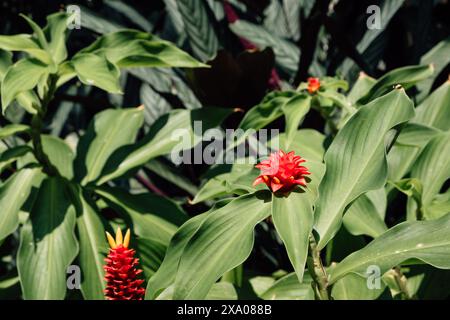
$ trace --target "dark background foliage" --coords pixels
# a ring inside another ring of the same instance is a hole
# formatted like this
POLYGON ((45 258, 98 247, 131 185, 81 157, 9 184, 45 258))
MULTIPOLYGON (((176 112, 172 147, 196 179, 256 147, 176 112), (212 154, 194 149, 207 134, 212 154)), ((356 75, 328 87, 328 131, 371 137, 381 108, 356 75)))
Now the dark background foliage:
MULTIPOLYGON (((106 108, 145 105, 147 128, 159 116, 174 108, 192 108, 218 106, 239 109, 225 123, 226 128, 236 127, 246 110, 258 103, 269 90, 295 87, 310 76, 338 75, 353 83, 360 70, 373 77, 379 77, 388 71, 402 66, 420 64, 422 56, 438 43, 450 36, 450 1, 442 0, 433 1, 349 0, 332 1, 328 0, 287 0, 244 0, 227 2, 232 12, 224 10, 224 1, 204 0, 186 1, 194 5, 190 8, 196 15, 202 7, 203 15, 193 17, 192 26, 199 28, 196 35, 186 24, 180 29, 178 20, 168 6, 172 1, 155 0, 149 1, 90 1, 0 0, 0 34, 30 33, 29 27, 18 13, 30 15, 39 25, 44 25, 47 14, 64 9, 71 3, 81 6, 82 28, 71 33, 68 43, 69 55, 88 45, 101 33, 123 27, 147 31, 173 42, 200 60, 209 61, 213 68, 185 73, 181 70, 169 71, 162 70, 133 72, 123 74, 124 97, 111 95, 96 89, 86 89, 71 82, 58 92, 50 107, 50 116, 46 119, 47 131, 62 137, 74 132, 81 133, 95 114, 106 108), (366 41, 367 7, 375 4, 386 10, 382 15, 383 27, 371 41, 366 41), (253 32, 254 38, 244 36, 230 27, 236 20, 248 22, 264 33, 253 32)), ((287 257, 274 240, 275 234, 257 231, 257 245, 249 263, 253 269, 268 272, 291 267, 287 257)), ((204 204, 193 206, 185 199, 194 196, 184 189, 173 185, 149 167, 135 177, 142 187, 158 194, 180 199, 186 211, 193 215, 208 209, 204 204)), ((174 174, 183 177, 194 189, 201 184, 202 178, 212 174, 205 165, 185 165, 176 167, 164 158, 159 162, 174 174)), ((303 126, 323 130, 324 120, 313 110, 306 119, 303 126)), ((449 64, 434 78, 433 89, 446 80, 450 70, 449 64)), ((12 122, 21 122, 26 115, 13 108, 6 117, 12 122)), ((284 128, 284 119, 273 122, 270 127, 284 128)), ((404 199, 400 198, 399 202, 404 206, 404 199)), ((115 216, 113 211, 104 214, 115 216)), ((263 224, 257 228, 269 227, 263 224)), ((9 247, 17 247, 12 242, 9 247)))

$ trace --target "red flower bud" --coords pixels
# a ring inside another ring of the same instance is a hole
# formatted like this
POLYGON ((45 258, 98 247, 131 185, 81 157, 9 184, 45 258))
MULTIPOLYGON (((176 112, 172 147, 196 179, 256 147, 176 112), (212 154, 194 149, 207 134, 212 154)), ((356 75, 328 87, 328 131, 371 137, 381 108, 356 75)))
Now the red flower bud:
POLYGON ((107 283, 105 293, 106 300, 142 300, 145 290, 142 286, 144 280, 138 279, 138 275, 142 273, 142 269, 137 269, 138 259, 134 257, 136 251, 128 248, 130 240, 130 230, 128 229, 123 239, 121 229, 118 229, 116 233, 116 240, 107 231, 106 233, 109 244, 111 248, 107 257, 105 260, 106 264, 104 267, 105 273, 106 271, 105 279, 107 283))
POLYGON ((319 78, 311 77, 310 77, 307 79, 308 83, 308 88, 307 86, 308 91, 310 94, 314 93, 319 90, 320 86, 320 83, 319 78))
POLYGON ((272 192, 276 192, 287 193, 293 190, 297 185, 306 186, 305 176, 311 174, 306 167, 299 165, 306 161, 299 156, 295 155, 293 151, 286 153, 281 150, 280 151, 271 154, 268 159, 260 162, 256 167, 261 170, 261 175, 256 178, 253 184, 254 186, 260 183, 265 183, 270 188, 272 192))

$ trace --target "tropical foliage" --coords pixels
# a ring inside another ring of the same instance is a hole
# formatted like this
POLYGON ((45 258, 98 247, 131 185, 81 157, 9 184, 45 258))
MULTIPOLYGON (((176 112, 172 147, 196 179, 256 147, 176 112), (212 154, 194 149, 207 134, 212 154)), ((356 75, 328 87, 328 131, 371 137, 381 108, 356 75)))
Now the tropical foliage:
POLYGON ((344 33, 343 19, 353 16, 354 23, 366 26, 366 3, 351 5, 346 1, 214 1, 153 1, 148 10, 124 1, 80 2, 78 7, 31 19, 27 6, 5 1, 5 22, 0 39, 0 89, 2 113, 0 127, 0 297, 11 299, 300 299, 444 299, 450 296, 450 83, 450 25, 435 13, 449 4, 424 2, 413 5, 399 1, 379 1, 382 29, 368 29, 364 34, 344 33), (404 53, 410 44, 396 43, 395 23, 420 11, 425 15, 414 28, 406 24, 403 36, 412 33, 412 50, 404 53), (218 131, 223 139, 227 129, 240 129, 244 134, 225 146, 223 153, 211 152, 211 146, 223 145, 221 140, 207 135, 218 131), (80 267, 80 290, 67 287, 70 266, 80 267), (250 133, 262 129, 279 129, 278 133, 262 141, 250 133), (222 161, 228 152, 242 147, 247 151, 230 162, 222 161), (268 150, 264 157, 250 151, 268 150), (20 21, 12 11, 24 12, 20 21), (215 161, 204 161, 209 153, 215 161), (124 238, 120 230, 129 229, 124 238))

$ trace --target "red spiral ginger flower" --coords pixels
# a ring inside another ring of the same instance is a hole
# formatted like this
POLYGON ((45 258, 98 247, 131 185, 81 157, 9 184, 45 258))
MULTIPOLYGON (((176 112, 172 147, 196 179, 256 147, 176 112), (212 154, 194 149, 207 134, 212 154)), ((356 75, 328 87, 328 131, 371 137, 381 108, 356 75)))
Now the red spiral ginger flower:
POLYGON ((137 269, 138 259, 134 257, 136 251, 128 248, 130 240, 130 230, 128 229, 123 239, 123 237, 120 228, 117 229, 115 240, 107 231, 106 233, 110 248, 109 254, 105 260, 106 264, 104 267, 105 273, 106 271, 105 279, 107 283, 105 291, 105 296, 107 300, 142 300, 145 290, 142 286, 144 280, 138 279, 138 275, 143 272, 141 269, 137 269))
POLYGON ((310 94, 314 93, 319 90, 320 86, 320 83, 319 78, 311 77, 310 77, 306 80, 308 81, 308 85, 307 89, 310 94))
POLYGON ((260 162, 256 167, 261 170, 261 174, 255 180, 253 184, 254 186, 260 183, 265 183, 270 188, 272 192, 276 192, 287 193, 293 190, 297 185, 306 186, 305 176, 311 174, 306 167, 299 165, 306 161, 292 151, 287 154, 281 150, 278 151, 271 154, 268 159, 260 162))

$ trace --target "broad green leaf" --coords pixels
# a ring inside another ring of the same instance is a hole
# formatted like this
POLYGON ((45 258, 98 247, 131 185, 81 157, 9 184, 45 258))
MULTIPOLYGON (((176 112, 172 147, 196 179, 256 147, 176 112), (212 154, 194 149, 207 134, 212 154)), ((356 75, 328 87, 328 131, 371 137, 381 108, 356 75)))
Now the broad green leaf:
POLYGON ((207 217, 207 212, 194 217, 185 222, 177 231, 172 238, 163 261, 160 267, 157 271, 148 281, 145 299, 149 300, 153 300, 160 295, 161 291, 173 284, 177 271, 179 262, 182 254, 188 242, 200 227, 207 217))
POLYGON ((217 53, 219 46, 219 42, 215 32, 216 28, 210 27, 212 26, 207 9, 207 5, 204 1, 186 0, 179 0, 175 2, 183 21, 184 27, 183 33, 185 31, 189 40, 189 44, 196 56, 205 61, 209 60, 217 53))
MULTIPOLYGON (((387 155, 388 167, 388 176, 391 181, 398 181, 408 173, 417 158, 423 149, 431 139, 440 132, 436 129, 430 127, 413 123, 408 123, 402 130, 396 141, 387 155)), ((387 190, 390 190, 389 185, 387 190)))
POLYGON ((24 18, 29 25, 33 31, 38 43, 40 47, 46 50, 48 49, 48 43, 44 33, 41 27, 38 25, 31 19, 25 15, 24 14, 20 14, 21 17, 24 18))
POLYGON ((440 194, 435 197, 424 209, 423 207, 424 215, 425 217, 430 220, 437 219, 450 212, 450 189, 448 189, 446 193, 440 194))
POLYGON ((75 156, 69 145, 63 140, 57 137, 48 135, 41 135, 43 151, 48 157, 50 161, 58 170, 61 175, 69 180, 73 178, 73 168, 72 164, 75 156))
POLYGON ((420 104, 416 109, 416 115, 411 122, 425 125, 437 128, 438 129, 446 131, 450 130, 450 110, 449 106, 450 102, 450 80, 445 82, 420 104))
POLYGON ((313 215, 313 200, 311 194, 307 191, 303 190, 300 192, 292 192, 287 198, 272 196, 272 218, 276 229, 285 246, 292 265, 297 275, 298 281, 302 282, 309 245, 309 237, 312 230, 314 220, 313 215))
POLYGON ((178 151, 189 149, 200 141, 202 134, 198 129, 196 131, 195 125, 201 126, 202 131, 218 126, 231 112, 229 109, 209 108, 198 110, 175 110, 158 119, 152 126, 144 138, 133 145, 122 148, 111 157, 102 172, 102 176, 97 183, 99 185, 123 175, 146 163, 150 160, 158 156, 172 153, 178 155, 178 151))
MULTIPOLYGON (((266 300, 314 300, 314 292, 311 285, 312 279, 308 273, 305 274, 302 283, 299 282, 297 277, 295 273, 291 273, 274 282, 271 286, 262 292, 257 293, 259 298, 266 300)), ((250 280, 250 281, 255 291, 255 287, 257 283, 255 278, 250 280)))
POLYGON ((31 147, 25 145, 22 145, 8 149, 1 153, 0 158, 0 173, 7 167, 12 163, 30 153, 33 151, 31 147))
POLYGON ((229 24, 230 30, 238 36, 250 41, 261 50, 265 49, 267 47, 272 47, 275 54, 276 63, 289 73, 294 74, 297 70, 300 54, 298 46, 291 42, 275 35, 263 27, 243 20, 238 20, 229 24))
POLYGON ((112 63, 122 68, 139 67, 183 67, 187 68, 204 67, 206 66, 193 58, 188 54, 169 42, 147 33, 134 30, 123 30, 107 34, 101 37, 88 47, 82 50, 80 54, 94 54, 99 56, 103 56, 112 63))
MULTIPOLYGON (((237 300, 238 298, 237 293, 232 283, 224 282, 217 282, 219 283, 214 283, 207 295, 206 294, 205 300, 237 300)), ((174 289, 173 285, 166 289, 160 294, 156 300, 173 300, 173 293, 174 289)))
POLYGON ((131 246, 136 249, 137 254, 140 260, 139 259, 140 266, 143 270, 144 275, 147 280, 152 276, 153 276, 160 266, 165 256, 167 245, 153 239, 148 239, 140 237, 136 239, 132 239, 132 243, 131 246))
POLYGON ((15 64, 9 67, 3 79, 1 87, 2 105, 2 110, 3 114, 9 105, 21 92, 25 92, 34 88, 38 83, 41 78, 41 76, 49 72, 48 66, 36 59, 29 58, 20 60, 15 64))
POLYGON ((230 172, 225 173, 209 178, 190 203, 195 204, 207 200, 231 194, 244 194, 256 191, 257 190, 252 184, 259 172, 254 166, 256 163, 249 158, 245 158, 245 163, 240 164, 236 163, 233 165, 230 172))
POLYGON ((52 59, 48 52, 41 48, 34 38, 27 34, 19 34, 15 35, 0 35, 0 49, 8 51, 21 51, 29 53, 33 57, 40 60, 44 63, 50 64, 52 61, 52 59))
POLYGON ((30 127, 26 125, 18 124, 10 124, 0 128, 0 139, 3 139, 10 136, 15 134, 20 133, 26 132, 30 130, 30 127))
POLYGON ((104 263, 104 258, 108 255, 109 248, 106 241, 105 230, 97 208, 79 186, 75 186, 71 189, 76 200, 76 208, 78 212, 77 217, 77 227, 79 239, 79 254, 78 259, 83 276, 81 281, 80 288, 84 298, 88 300, 104 300, 105 278, 105 274, 103 269, 104 263))
POLYGON ((372 287, 374 288, 368 286, 372 283, 368 283, 367 279, 356 274, 349 274, 339 280, 333 285, 331 295, 336 300, 375 300, 382 294, 386 287, 383 281, 380 279, 380 288, 372 287))
POLYGON ((347 96, 347 97, 352 104, 355 105, 358 100, 367 94, 372 87, 376 82, 376 80, 362 72, 361 72, 356 82, 355 82, 347 96))
MULTIPOLYGON (((286 137, 284 133, 282 133, 273 139, 279 139, 278 143, 281 149, 288 151, 293 150, 297 154, 303 157, 308 161, 321 162, 323 161, 323 157, 325 152, 324 145, 325 136, 317 130, 311 129, 299 129, 295 134, 289 146, 286 145, 286 137)), ((273 141, 270 141, 268 145, 273 146, 273 141)))
POLYGON ((210 213, 186 245, 180 260, 175 282, 174 299, 201 299, 205 297, 214 283, 226 272, 241 264, 249 255, 253 246, 253 230, 256 225, 270 214, 270 193, 266 191, 261 191, 254 194, 246 195, 237 198, 226 205, 210 213))
POLYGON ((450 132, 446 132, 438 135, 432 139, 423 150, 421 154, 416 161, 411 171, 411 177, 418 179, 422 185, 422 205, 425 207, 430 204, 433 199, 439 192, 444 183, 449 179, 450 173, 450 132))
POLYGON ((90 53, 82 53, 77 55, 70 61, 80 81, 87 85, 92 85, 111 93, 120 94, 122 93, 119 81, 120 71, 116 65, 103 56, 90 53))
POLYGON ((75 174, 76 181, 81 181, 81 184, 85 185, 98 179, 105 165, 112 154, 121 147, 133 143, 136 137, 137 133, 143 122, 142 108, 128 108, 126 109, 109 109, 97 114, 91 122, 86 132, 78 142, 77 152, 77 156, 74 162, 75 174))
POLYGON ((68 25, 71 19, 68 14, 59 12, 59 13, 52 14, 47 17, 47 24, 43 31, 45 36, 48 41, 48 50, 52 57, 54 62, 58 64, 65 60, 67 58, 66 39, 66 33, 68 29, 68 25))
POLYGON ((42 174, 40 168, 34 168, 32 169, 22 169, 9 178, 0 188, 0 240, 2 240, 17 229, 19 222, 19 212, 29 196, 32 189, 38 187, 42 179, 42 174))
POLYGON ((429 77, 433 74, 434 70, 432 65, 424 65, 420 66, 409 66, 395 69, 387 73, 383 76, 377 80, 377 81, 371 88, 367 94, 358 100, 358 104, 366 104, 370 101, 384 94, 388 91, 395 85, 399 84, 406 89, 410 88, 418 82, 429 77))
POLYGON ((30 215, 30 220, 22 227, 17 262, 22 289, 24 299, 30 300, 41 299, 64 299, 66 292, 66 270, 78 253, 78 244, 74 232, 76 217, 74 208, 70 201, 66 183, 60 178, 49 178, 43 181, 30 215))
POLYGON ((291 144, 296 135, 298 128, 306 114, 310 111, 311 99, 309 95, 299 95, 295 96, 286 103, 281 106, 281 109, 285 116, 286 122, 286 127, 285 132, 286 138, 285 143, 287 149, 291 144))
POLYGON ((239 125, 239 128, 246 130, 252 129, 256 130, 260 129, 264 127, 268 124, 279 118, 283 113, 283 106, 289 103, 289 101, 299 95, 298 93, 287 91, 285 92, 273 92, 266 95, 262 101, 257 105, 252 108, 247 112, 239 125))
MULTIPOLYGON (((441 71, 450 63, 450 36, 437 44, 429 51, 424 55, 422 57, 420 63, 423 64, 433 64, 435 71, 435 75, 438 76, 441 71)), ((417 84, 419 91, 419 101, 426 97, 429 93, 435 79, 435 77, 430 77, 432 78, 425 79, 417 84)))
POLYGON ((104 198, 114 208, 125 215, 131 220, 134 233, 144 238, 157 240, 165 245, 169 244, 171 238, 175 233, 178 227, 186 221, 187 217, 180 207, 171 200, 151 193, 134 194, 130 194, 118 188, 101 187, 95 191, 104 198))
POLYGON ((338 133, 325 154, 326 173, 319 187, 320 198, 316 204, 315 219, 315 228, 320 237, 318 246, 321 250, 339 229, 345 208, 362 193, 382 187, 386 183, 387 171, 387 165, 385 157, 385 136, 389 130, 413 117, 414 113, 413 104, 402 89, 397 89, 381 97, 362 107, 353 115, 338 133))
POLYGON ((198 191, 198 187, 195 185, 188 179, 167 165, 157 159, 155 159, 148 162, 145 167, 150 170, 155 174, 163 178, 192 195, 195 195, 198 191))
POLYGON ((0 49, 0 85, 6 72, 9 67, 13 64, 12 59, 12 54, 11 52, 0 49))
POLYGON ((387 227, 383 219, 383 216, 379 213, 375 202, 366 195, 368 194, 363 194, 354 201, 347 210, 343 218, 343 223, 346 229, 353 235, 368 235, 374 238, 387 231, 387 227))
POLYGON ((351 254, 336 266, 330 273, 330 285, 351 272, 365 275, 369 266, 374 265, 379 266, 382 275, 391 268, 404 262, 417 263, 417 259, 425 263, 441 269, 450 269, 450 259, 448 259, 450 252, 450 241, 449 237, 450 227, 450 213, 437 220, 427 221, 418 221, 404 222, 397 225, 375 239, 364 248, 351 254))

